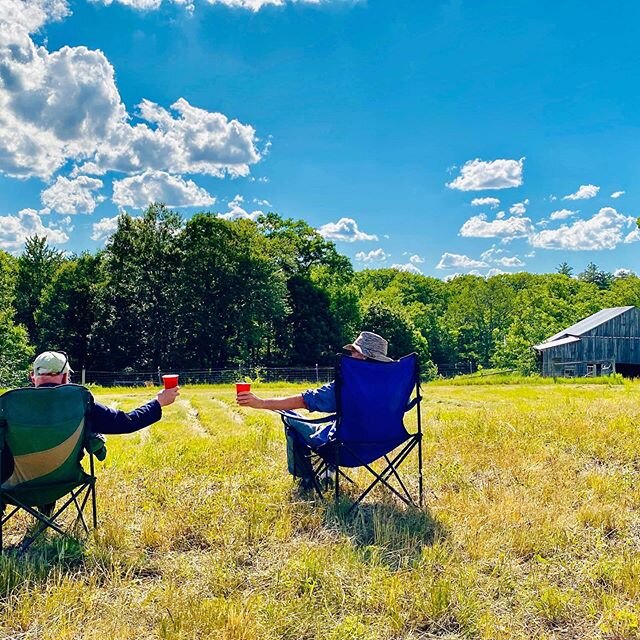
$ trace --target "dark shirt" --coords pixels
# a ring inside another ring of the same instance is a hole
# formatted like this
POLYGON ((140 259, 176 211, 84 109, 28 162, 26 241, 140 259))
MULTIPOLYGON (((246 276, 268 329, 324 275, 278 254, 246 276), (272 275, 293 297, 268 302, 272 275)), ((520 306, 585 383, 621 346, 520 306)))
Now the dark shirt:
MULTIPOLYGON (((148 426, 160 420, 162 416, 162 409, 158 401, 155 399, 129 412, 114 409, 93 401, 87 414, 87 423, 92 434, 123 434, 132 433, 148 426)), ((4 482, 13 473, 13 459, 8 449, 4 448, 2 452, 2 470, 0 482, 4 482)), ((54 385, 40 385, 44 386, 56 386, 54 385)))
POLYGON ((110 434, 121 434, 132 433, 148 426, 160 420, 162 415, 162 410, 158 401, 155 399, 129 412, 113 409, 96 402, 94 402, 88 413, 87 417, 90 428, 93 433, 110 434))

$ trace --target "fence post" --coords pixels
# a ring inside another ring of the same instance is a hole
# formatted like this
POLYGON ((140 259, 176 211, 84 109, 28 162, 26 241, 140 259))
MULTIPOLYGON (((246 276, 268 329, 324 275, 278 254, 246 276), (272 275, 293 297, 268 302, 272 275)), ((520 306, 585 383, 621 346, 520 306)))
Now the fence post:
POLYGON ((81 371, 81 384, 84 385, 85 385, 86 379, 86 369, 83 367, 81 371))
POLYGON ((319 372, 318 365, 316 362, 315 367, 316 379, 316 383, 319 384, 319 372))

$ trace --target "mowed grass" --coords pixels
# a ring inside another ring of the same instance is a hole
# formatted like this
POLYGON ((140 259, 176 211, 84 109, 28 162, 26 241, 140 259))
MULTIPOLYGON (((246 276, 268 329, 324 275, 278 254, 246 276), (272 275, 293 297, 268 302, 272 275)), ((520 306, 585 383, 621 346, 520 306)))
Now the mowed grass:
MULTIPOLYGON (((229 387, 187 387, 159 424, 135 435, 108 437, 108 460, 98 465, 99 529, 83 544, 62 544, 53 536, 22 558, 6 555, 0 562, 0 638, 136 638, 258 640, 472 638, 637 638, 640 632, 640 384, 608 385, 425 386, 424 410, 425 510, 420 513, 400 507, 379 492, 352 517, 299 493, 286 471, 284 439, 278 415, 237 408, 229 387)), ((95 390, 97 400, 128 410, 148 399, 152 390, 95 390)), ((304 387, 262 386, 261 395, 285 395, 304 387)), ((24 519, 9 527, 10 541, 17 542, 27 523, 24 519)), ((416 489, 414 457, 407 468, 410 486, 416 489)))

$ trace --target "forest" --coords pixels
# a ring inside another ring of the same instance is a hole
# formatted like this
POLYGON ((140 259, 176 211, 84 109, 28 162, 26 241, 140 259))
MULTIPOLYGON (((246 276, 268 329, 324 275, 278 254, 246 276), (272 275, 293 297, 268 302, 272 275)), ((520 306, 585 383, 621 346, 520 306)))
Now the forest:
POLYGON ((350 260, 305 222, 270 213, 257 219, 225 220, 210 213, 198 213, 188 220, 161 204, 153 204, 139 217, 120 214, 117 228, 100 251, 69 255, 48 245, 46 238, 31 236, 18 256, 0 250, 0 386, 22 383, 34 353, 47 349, 66 350, 73 367, 108 371, 213 368, 243 364, 251 366, 308 366, 332 364, 334 355, 362 329, 378 332, 389 340, 389 355, 397 357, 415 350, 420 354, 424 376, 429 379, 464 362, 464 367, 514 369, 525 374, 537 372, 538 364, 532 345, 601 308, 640 304, 640 278, 629 272, 613 275, 590 263, 583 272, 574 274, 570 264, 562 262, 554 274, 509 273, 487 278, 464 274, 448 281, 393 269, 354 270, 350 260))

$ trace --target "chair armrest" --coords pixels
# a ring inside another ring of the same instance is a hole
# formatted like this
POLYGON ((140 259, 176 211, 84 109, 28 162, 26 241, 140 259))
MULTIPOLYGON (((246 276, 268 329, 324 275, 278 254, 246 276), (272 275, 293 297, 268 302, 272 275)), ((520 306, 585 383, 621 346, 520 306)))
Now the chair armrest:
POLYGON ((417 396, 419 397, 416 397, 408 403, 405 409, 405 413, 409 411, 415 407, 416 405, 422 401, 422 396, 417 396))
POLYGON ((284 410, 275 410, 275 412, 279 414, 283 420, 287 417, 293 419, 306 423, 311 424, 322 424, 328 422, 333 421, 337 418, 337 414, 333 414, 329 415, 319 418, 307 418, 296 413, 296 412, 284 410))

